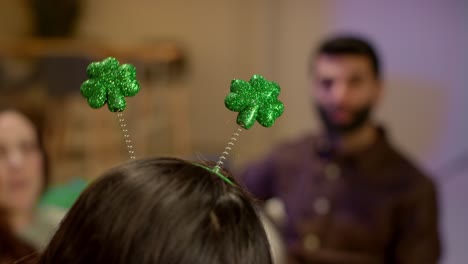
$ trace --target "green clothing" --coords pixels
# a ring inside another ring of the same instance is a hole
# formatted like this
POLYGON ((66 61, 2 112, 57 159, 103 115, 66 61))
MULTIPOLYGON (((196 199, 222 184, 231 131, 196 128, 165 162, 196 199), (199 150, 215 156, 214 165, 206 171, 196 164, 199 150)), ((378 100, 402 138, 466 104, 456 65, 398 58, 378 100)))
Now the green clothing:
POLYGON ((40 202, 38 209, 36 209, 31 225, 25 230, 18 235, 37 249, 40 250, 44 249, 55 232, 67 211, 73 204, 80 194, 85 188, 87 184, 83 179, 76 179, 65 184, 50 187, 43 196, 40 202))

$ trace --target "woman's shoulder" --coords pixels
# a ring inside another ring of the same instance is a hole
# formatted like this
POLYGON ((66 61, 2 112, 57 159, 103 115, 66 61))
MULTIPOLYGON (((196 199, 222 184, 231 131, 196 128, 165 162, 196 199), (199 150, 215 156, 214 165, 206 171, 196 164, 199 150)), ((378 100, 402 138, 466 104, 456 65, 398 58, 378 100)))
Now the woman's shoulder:
POLYGON ((67 211, 67 210, 59 207, 51 206, 40 206, 36 211, 33 221, 31 224, 21 235, 22 238, 36 247, 36 248, 41 249, 45 247, 57 229, 61 221, 64 217, 67 211))
POLYGON ((63 208, 56 206, 46 205, 48 206, 41 206, 38 208, 36 213, 37 217, 37 221, 39 221, 39 223, 43 225, 47 225, 52 227, 56 227, 61 221, 66 214, 67 210, 63 208))

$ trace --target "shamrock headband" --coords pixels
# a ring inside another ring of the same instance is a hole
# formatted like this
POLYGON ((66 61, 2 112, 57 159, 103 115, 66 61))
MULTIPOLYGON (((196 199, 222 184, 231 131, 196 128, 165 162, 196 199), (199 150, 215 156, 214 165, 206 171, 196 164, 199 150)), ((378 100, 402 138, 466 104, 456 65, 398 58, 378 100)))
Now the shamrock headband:
POLYGON ((130 159, 135 159, 135 154, 132 143, 123 114, 126 107, 126 102, 125 97, 134 96, 140 91, 140 86, 136 78, 136 70, 134 66, 129 64, 124 64, 120 65, 117 59, 110 57, 100 62, 92 62, 87 68, 87 74, 89 78, 81 85, 80 92, 87 100, 89 106, 95 109, 100 108, 107 104, 108 108, 111 112, 116 112, 127 148, 130 159))
MULTIPOLYGON (((192 163, 213 173, 230 185, 235 185, 232 181, 222 173, 222 167, 236 141, 243 129, 250 129, 256 122, 265 127, 271 127, 284 111, 284 106, 282 102, 277 99, 280 93, 280 87, 277 83, 268 81, 260 75, 253 75, 248 82, 236 79, 231 81, 230 92, 225 99, 225 105, 230 111, 238 112, 237 121, 238 126, 217 162, 213 168, 196 163, 192 163)), ((100 108, 107 104, 108 108, 111 112, 116 112, 125 141, 130 159, 135 159, 134 152, 131 139, 122 113, 126 107, 126 102, 125 97, 134 96, 139 92, 140 86, 136 78, 136 71, 135 67, 129 64, 124 64, 120 65, 117 59, 111 57, 99 62, 94 62, 89 65, 87 69, 88 80, 83 83, 80 90, 82 95, 87 99, 89 105, 93 108, 100 108)))

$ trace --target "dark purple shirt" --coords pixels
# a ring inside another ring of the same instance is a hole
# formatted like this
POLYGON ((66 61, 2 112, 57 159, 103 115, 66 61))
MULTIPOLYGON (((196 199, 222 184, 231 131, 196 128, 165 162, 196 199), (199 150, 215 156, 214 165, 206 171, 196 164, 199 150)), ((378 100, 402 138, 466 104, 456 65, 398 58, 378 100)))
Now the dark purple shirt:
POLYGON ((438 226, 438 215, 435 186, 431 180, 389 144, 381 129, 377 140, 371 147, 352 155, 339 155, 334 152, 330 142, 322 137, 308 136, 292 143, 283 145, 274 150, 268 158, 248 168, 241 177, 241 181, 250 192, 259 199, 279 198, 284 202, 288 221, 281 230, 288 248, 291 263, 368 264, 372 263, 419 264, 437 264, 440 253, 438 226))

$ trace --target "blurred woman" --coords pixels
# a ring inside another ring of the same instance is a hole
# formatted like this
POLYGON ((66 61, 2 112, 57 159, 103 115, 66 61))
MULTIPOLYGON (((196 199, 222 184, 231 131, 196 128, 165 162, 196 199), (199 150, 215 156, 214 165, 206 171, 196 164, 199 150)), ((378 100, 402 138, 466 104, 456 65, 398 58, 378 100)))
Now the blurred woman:
POLYGON ((94 182, 83 192, 67 215, 40 259, 39 264, 54 264, 58 263, 77 264, 100 264, 104 263, 123 264, 271 264, 270 250, 267 237, 260 219, 248 197, 234 180, 224 171, 221 176, 203 165, 173 158, 151 158, 129 162, 111 170, 105 175, 94 182))
POLYGON ((0 104, 0 207, 3 217, 14 235, 38 249, 42 248, 48 242, 63 214, 62 210, 38 207, 38 202, 48 183, 48 167, 46 154, 42 139, 42 121, 37 112, 25 110, 0 104))

